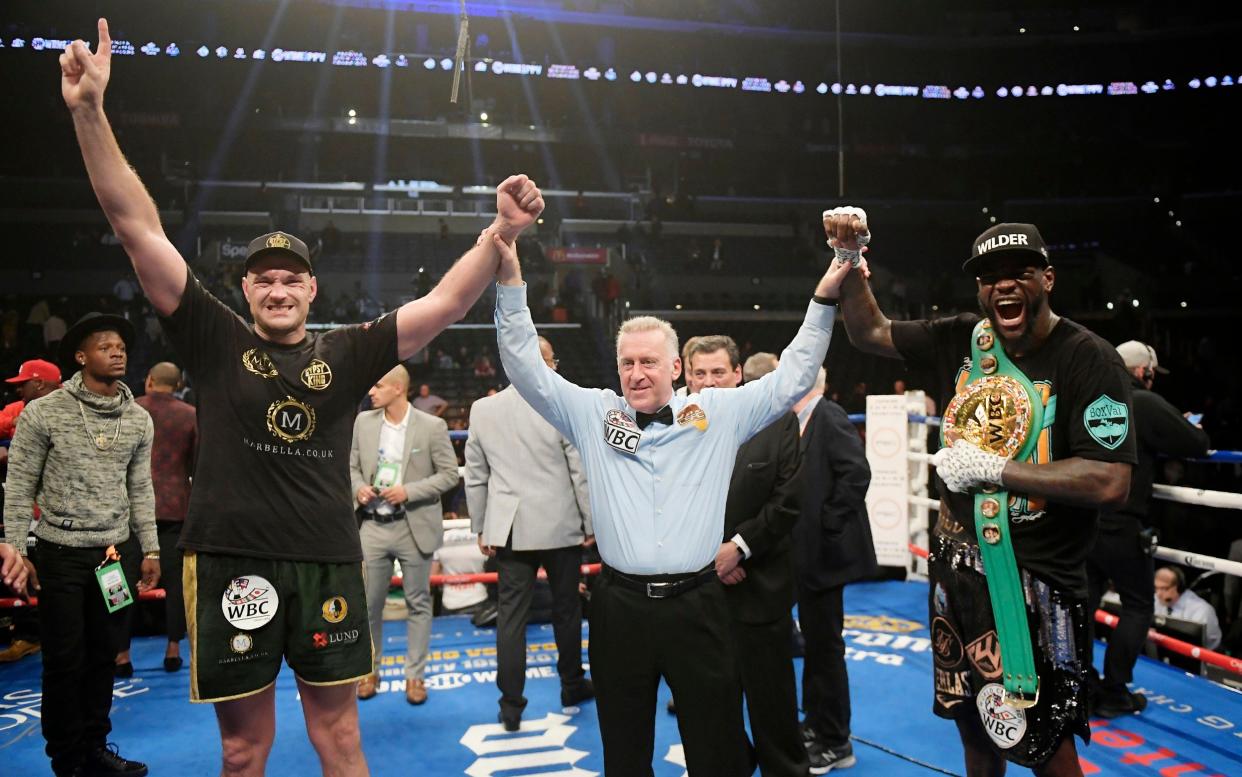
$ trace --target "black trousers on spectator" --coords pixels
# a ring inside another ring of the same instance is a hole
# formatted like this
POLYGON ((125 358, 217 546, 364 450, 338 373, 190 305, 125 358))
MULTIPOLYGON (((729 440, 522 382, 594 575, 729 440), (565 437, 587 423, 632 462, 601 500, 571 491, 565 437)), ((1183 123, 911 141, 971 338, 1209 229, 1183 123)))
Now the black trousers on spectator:
POLYGON ((183 553, 177 546, 183 524, 183 521, 157 521, 157 529, 160 552, 160 560, 161 572, 159 586, 165 590, 165 623, 168 642, 178 642, 186 636, 186 625, 182 583, 183 553))
MULTIPOLYGON (((131 533, 128 539, 116 546, 117 550, 121 557, 121 565, 132 595, 136 598, 138 594, 137 584, 141 579, 142 548, 137 536, 131 533)), ((110 618, 110 627, 113 632, 113 639, 117 652, 129 650, 135 623, 139 616, 138 608, 142 606, 136 600, 133 604, 118 611, 110 618)))
POLYGON ((677 702, 678 721, 689 777, 739 777, 752 774, 754 767, 753 753, 746 738, 742 716, 741 692, 729 630, 730 619, 721 582, 716 579, 671 598, 652 599, 639 592, 619 586, 606 567, 592 591, 589 650, 604 754, 604 772, 611 777, 651 777, 657 692, 661 676, 667 681, 677 702))
POLYGON ((53 769, 58 774, 70 772, 88 751, 104 745, 111 730, 110 715, 119 629, 117 623, 132 605, 110 616, 94 572, 104 558, 105 548, 74 548, 39 540, 32 553, 41 584, 38 594, 42 647, 42 730, 53 769))
POLYGON ((803 707, 805 711, 805 725, 814 731, 822 745, 833 748, 843 747, 849 741, 851 712, 848 676, 845 661, 845 647, 843 637, 843 587, 839 586, 817 591, 799 586, 799 620, 805 643, 803 678, 803 707))
POLYGON ((809 758, 798 728, 797 693, 790 635, 792 631, 792 615, 787 612, 779 619, 766 623, 746 623, 733 618, 731 627, 751 731, 762 777, 805 777, 809 772, 809 758))
MULTIPOLYGON (((1121 611, 1117 625, 1108 640, 1104 662, 1104 675, 1100 685, 1101 697, 1115 699, 1124 699, 1138 655, 1142 652, 1153 617, 1154 601, 1154 561, 1140 546, 1139 535, 1142 528, 1139 520, 1130 516, 1113 514, 1102 526, 1087 559, 1089 608, 1093 615, 1110 579, 1121 600, 1121 611)), ((1093 616, 1088 622, 1094 624, 1093 616)))
POLYGON ((524 696, 527 651, 526 630, 538 568, 542 565, 546 569, 552 597, 553 629, 558 652, 557 668, 563 690, 577 689, 583 682, 581 601, 578 590, 581 546, 541 550, 515 551, 508 546, 499 549, 496 556, 498 577, 497 659, 498 665, 497 679, 502 710, 520 714, 528 702, 524 696))

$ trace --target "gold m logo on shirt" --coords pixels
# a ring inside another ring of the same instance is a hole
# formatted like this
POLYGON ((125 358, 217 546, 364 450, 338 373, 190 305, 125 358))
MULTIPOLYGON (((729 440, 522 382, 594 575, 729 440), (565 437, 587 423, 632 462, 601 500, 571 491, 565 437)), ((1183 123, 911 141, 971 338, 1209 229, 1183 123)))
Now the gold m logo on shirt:
POLYGON ((264 378, 274 378, 279 375, 274 364, 266 353, 253 347, 242 354, 242 364, 250 372, 264 378))
POLYGON ((268 431, 285 442, 297 442, 309 439, 315 430, 316 416, 314 409, 294 398, 288 397, 272 403, 267 410, 266 418, 268 431))

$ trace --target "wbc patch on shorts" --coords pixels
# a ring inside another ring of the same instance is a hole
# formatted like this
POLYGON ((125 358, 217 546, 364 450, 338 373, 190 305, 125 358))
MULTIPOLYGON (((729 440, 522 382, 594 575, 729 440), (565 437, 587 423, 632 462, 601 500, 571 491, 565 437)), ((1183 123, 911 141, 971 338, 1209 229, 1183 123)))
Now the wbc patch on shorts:
POLYGON ((247 575, 233 578, 227 586, 222 596, 221 607, 226 620, 232 625, 240 629, 248 631, 258 629, 270 622, 279 608, 279 597, 273 585, 265 578, 255 575, 247 575))

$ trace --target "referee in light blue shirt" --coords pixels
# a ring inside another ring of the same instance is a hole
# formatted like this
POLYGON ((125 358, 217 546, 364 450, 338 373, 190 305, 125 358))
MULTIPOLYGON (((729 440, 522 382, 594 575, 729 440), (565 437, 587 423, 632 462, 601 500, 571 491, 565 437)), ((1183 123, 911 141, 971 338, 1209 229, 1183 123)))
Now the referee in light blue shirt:
POLYGON ((507 375, 524 399, 577 447, 586 471, 596 538, 605 567, 592 598, 589 652, 604 750, 605 773, 625 777, 651 775, 657 686, 662 675, 675 695, 687 767, 693 777, 729 777, 752 774, 755 761, 743 728, 740 687, 728 636, 729 621, 723 589, 712 565, 722 537, 727 492, 738 447, 782 414, 812 387, 828 348, 839 285, 852 267, 835 260, 819 283, 803 324, 773 373, 739 388, 674 397, 673 381, 681 372, 676 333, 668 323, 648 316, 627 320, 618 333, 617 358, 623 397, 610 390, 580 388, 562 378, 542 361, 515 250, 497 239, 501 255, 496 313, 500 354, 507 375))

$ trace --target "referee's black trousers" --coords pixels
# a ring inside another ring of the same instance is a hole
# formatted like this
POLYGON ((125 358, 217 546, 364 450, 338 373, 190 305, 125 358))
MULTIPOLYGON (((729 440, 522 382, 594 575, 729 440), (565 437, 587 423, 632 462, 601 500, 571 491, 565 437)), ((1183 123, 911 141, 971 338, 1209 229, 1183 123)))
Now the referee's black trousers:
POLYGON ((754 772, 753 753, 744 732, 741 691, 729 636, 730 624, 722 584, 716 579, 673 597, 658 600, 617 584, 606 569, 592 591, 589 652, 604 753, 605 773, 610 777, 650 777, 653 773, 654 726, 658 683, 663 676, 677 701, 678 724, 690 777, 740 777, 754 772))

